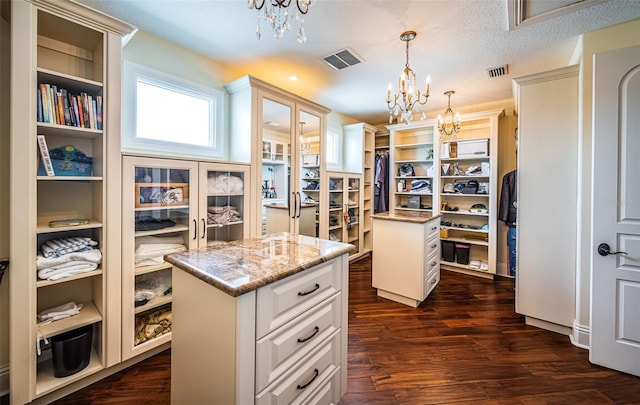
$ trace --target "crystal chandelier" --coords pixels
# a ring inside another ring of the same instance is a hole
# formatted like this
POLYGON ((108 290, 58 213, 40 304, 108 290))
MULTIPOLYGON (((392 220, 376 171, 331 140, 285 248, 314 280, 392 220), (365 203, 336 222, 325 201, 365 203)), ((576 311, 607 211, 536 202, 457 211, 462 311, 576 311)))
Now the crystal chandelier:
MULTIPOLYGON (((393 121, 393 116, 399 116, 399 120, 403 120, 408 124, 412 119, 413 109, 417 102, 420 105, 424 105, 427 101, 429 94, 430 76, 427 75, 425 91, 423 94, 416 86, 416 76, 409 64, 409 42, 414 39, 417 35, 415 31, 408 31, 401 34, 400 39, 406 42, 406 64, 398 80, 398 93, 394 95, 393 100, 391 99, 392 86, 389 82, 388 92, 386 102, 390 112, 389 123, 393 121)), ((424 112, 421 117, 424 119, 424 112)))
POLYGON ((303 136, 303 126, 307 123, 303 121, 302 121, 298 124, 300 124, 300 133, 299 140, 300 144, 299 147, 300 151, 303 156, 307 155, 311 146, 310 142, 305 142, 305 140, 303 136))
POLYGON ((315 2, 315 0, 248 0, 248 5, 249 9, 256 9, 258 12, 258 20, 256 28, 256 37, 261 40, 261 20, 267 21, 273 29, 275 38, 282 39, 285 33, 291 30, 291 23, 299 24, 299 29, 297 37, 297 41, 302 44, 308 40, 303 27, 304 21, 303 16, 307 14, 310 8, 315 2), (294 3, 295 7, 288 7, 294 3))
POLYGON ((452 94, 455 94, 455 91, 448 91, 444 93, 448 98, 448 106, 445 112, 444 111, 444 116, 438 115, 438 128, 442 136, 443 141, 447 141, 446 140, 451 137, 453 141, 457 139, 457 134, 460 129, 460 114, 453 112, 450 106, 450 98, 452 94))

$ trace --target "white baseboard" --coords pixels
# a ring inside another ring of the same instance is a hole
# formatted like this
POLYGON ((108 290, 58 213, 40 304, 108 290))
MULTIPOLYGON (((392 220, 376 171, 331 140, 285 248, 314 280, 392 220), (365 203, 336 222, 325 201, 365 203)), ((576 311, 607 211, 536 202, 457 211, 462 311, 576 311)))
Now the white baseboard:
POLYGON ((588 350, 590 349, 590 327, 588 326, 578 324, 574 320, 573 327, 573 332, 570 338, 571 342, 574 346, 582 348, 588 350))
POLYGON ((10 368, 8 364, 0 368, 0 397, 4 396, 9 394, 9 380, 10 368))
POLYGON ((532 317, 526 316, 525 319, 525 324, 529 325, 561 334, 571 337, 572 335, 572 328, 562 325, 557 324, 532 317))

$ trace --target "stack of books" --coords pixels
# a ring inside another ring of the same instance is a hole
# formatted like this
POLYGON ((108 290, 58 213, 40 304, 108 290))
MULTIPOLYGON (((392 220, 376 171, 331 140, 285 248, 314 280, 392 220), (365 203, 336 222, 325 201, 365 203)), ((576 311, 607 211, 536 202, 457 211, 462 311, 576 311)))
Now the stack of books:
POLYGON ((38 122, 102 130, 102 115, 103 101, 100 95, 93 96, 83 92, 79 94, 73 94, 65 89, 58 89, 56 85, 43 83, 40 83, 37 89, 37 118, 38 122))

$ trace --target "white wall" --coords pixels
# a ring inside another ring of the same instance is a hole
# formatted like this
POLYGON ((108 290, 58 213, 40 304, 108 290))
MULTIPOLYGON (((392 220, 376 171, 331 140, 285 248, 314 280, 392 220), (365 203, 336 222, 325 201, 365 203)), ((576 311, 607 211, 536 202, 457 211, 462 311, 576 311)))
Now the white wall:
POLYGON ((592 251, 590 238, 591 228, 591 174, 593 153, 592 148, 592 91, 593 55, 599 52, 623 48, 640 44, 640 19, 584 34, 582 43, 581 78, 580 88, 581 92, 581 133, 579 147, 579 206, 580 210, 578 250, 577 251, 576 306, 576 319, 574 325, 574 343, 584 346, 588 346, 588 332, 590 328, 590 280, 591 264, 590 259, 592 251))

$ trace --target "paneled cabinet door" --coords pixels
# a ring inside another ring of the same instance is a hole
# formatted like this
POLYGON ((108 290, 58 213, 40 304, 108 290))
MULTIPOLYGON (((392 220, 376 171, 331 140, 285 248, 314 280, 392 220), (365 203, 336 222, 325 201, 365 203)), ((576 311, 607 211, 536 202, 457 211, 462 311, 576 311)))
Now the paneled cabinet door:
POLYGON ((198 192, 198 163, 187 161, 126 157, 123 161, 123 193, 122 328, 122 349, 123 359, 129 359, 141 353, 169 342, 171 338, 171 265, 163 260, 164 255, 198 247, 199 236, 197 216, 198 192))

